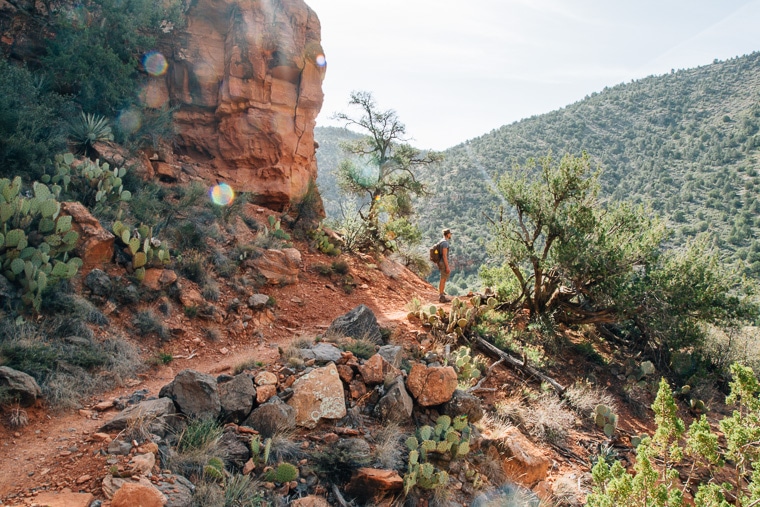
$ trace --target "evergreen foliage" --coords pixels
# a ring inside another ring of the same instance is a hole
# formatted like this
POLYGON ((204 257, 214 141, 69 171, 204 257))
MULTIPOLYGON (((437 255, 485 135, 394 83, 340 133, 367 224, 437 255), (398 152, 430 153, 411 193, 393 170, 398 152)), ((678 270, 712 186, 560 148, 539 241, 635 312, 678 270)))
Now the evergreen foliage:
MULTIPOLYGON (((550 151, 557 155, 590 153, 593 165, 603 168, 598 180, 600 199, 625 200, 650 206, 673 233, 668 243, 680 247, 704 232, 710 244, 718 248, 720 260, 736 264, 740 271, 755 278, 760 274, 760 225, 758 218, 760 182, 757 163, 760 152, 760 104, 756 95, 760 85, 760 52, 738 58, 613 86, 557 111, 512 123, 446 150, 440 169, 420 171, 420 179, 433 195, 418 206, 417 226, 423 231, 423 243, 433 243, 444 227, 454 227, 457 233, 452 247, 454 269, 447 287, 479 289, 477 275, 481 266, 488 263, 485 246, 490 238, 484 213, 503 205, 494 189, 502 174, 509 172, 515 164, 524 166, 528 159, 550 151)), ((327 152, 339 132, 317 128, 315 134, 320 144, 325 133, 332 139, 317 151, 321 178, 334 169, 327 152)), ((329 197, 324 199, 330 217, 329 197)))
POLYGON ((760 454, 760 397, 760 386, 754 373, 750 368, 735 364, 730 367, 733 377, 726 403, 735 407, 734 412, 719 421, 720 432, 711 426, 705 414, 694 420, 687 431, 684 422, 677 414, 677 408, 670 385, 662 378, 656 400, 652 406, 655 413, 656 431, 652 437, 645 437, 636 449, 636 462, 631 473, 627 471, 617 461, 611 466, 600 459, 592 470, 595 485, 593 493, 587 498, 587 505, 594 507, 623 506, 686 506, 685 493, 693 493, 695 506, 712 507, 733 505, 742 506, 756 505, 760 500, 760 475, 757 465, 760 454), (679 465, 684 464, 685 455, 693 460, 690 468, 681 467, 689 474, 684 478, 679 472, 679 465), (697 477, 711 477, 711 480, 701 480, 694 490, 688 491, 697 477), (728 474, 719 474, 726 465, 734 469, 728 474), (720 433, 725 437, 724 444, 719 437, 720 433))
POLYGON ((47 89, 45 78, 32 72, 26 68, 14 65, 5 60, 0 60, 0 177, 10 177, 22 174, 26 177, 36 179, 41 175, 48 160, 66 148, 66 129, 64 120, 70 113, 70 103, 63 97, 47 89))
POLYGON ((420 233, 410 220, 414 212, 412 197, 424 195, 426 191, 418 176, 421 168, 437 164, 441 159, 440 155, 432 152, 424 153, 408 144, 405 135, 405 127, 393 110, 379 111, 371 92, 352 92, 349 105, 359 108, 360 116, 354 117, 344 113, 337 113, 336 118, 360 129, 365 135, 356 141, 343 143, 342 148, 347 154, 355 156, 342 160, 337 171, 339 187, 347 193, 365 201, 367 206, 362 205, 358 211, 363 220, 365 232, 363 236, 366 242, 358 248, 364 250, 397 251, 399 242, 413 245, 419 242, 420 233))

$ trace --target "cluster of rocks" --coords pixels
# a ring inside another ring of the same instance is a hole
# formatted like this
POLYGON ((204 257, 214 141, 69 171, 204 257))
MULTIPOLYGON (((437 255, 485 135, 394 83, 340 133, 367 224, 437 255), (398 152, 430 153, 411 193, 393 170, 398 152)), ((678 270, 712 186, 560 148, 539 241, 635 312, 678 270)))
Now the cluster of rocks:
MULTIPOLYGON (((162 495, 155 505, 184 506, 192 495, 193 485, 185 479, 167 472, 153 474, 157 459, 145 455, 169 456, 172 452, 168 443, 189 420, 214 419, 227 424, 219 444, 228 469, 250 474, 256 467, 249 445, 253 434, 265 439, 282 432, 308 430, 302 448, 308 448, 310 440, 337 447, 362 445, 369 448, 364 437, 371 435, 365 426, 368 416, 377 423, 396 422, 402 426, 444 413, 453 417, 466 413, 470 422, 477 422, 483 415, 480 398, 458 388, 456 371, 450 366, 442 364, 433 353, 419 361, 409 363, 401 346, 383 344, 379 327, 371 311, 363 305, 334 321, 330 332, 357 337, 370 337, 379 343, 377 353, 363 360, 331 343, 321 342, 299 350, 305 366, 300 372, 287 365, 273 365, 259 370, 215 377, 193 370, 184 370, 160 390, 158 398, 144 400, 123 410, 101 428, 111 455, 127 455, 131 458, 127 473, 110 474, 103 480, 103 492, 112 499, 112 505, 121 505, 119 493, 127 483, 133 496, 139 487, 152 488, 162 495), (148 442, 135 447, 134 434, 138 426, 148 442), (120 432, 121 437, 111 438, 113 432, 120 432)), ((515 477, 522 476, 534 483, 546 477, 550 462, 515 428, 511 443, 494 445, 488 450, 502 460, 505 473, 515 477)), ((357 469, 345 489, 359 498, 367 499, 400 492, 404 482, 397 471, 365 467, 357 469)), ((315 476, 284 486, 280 493, 300 497, 313 493, 323 493, 315 476)))

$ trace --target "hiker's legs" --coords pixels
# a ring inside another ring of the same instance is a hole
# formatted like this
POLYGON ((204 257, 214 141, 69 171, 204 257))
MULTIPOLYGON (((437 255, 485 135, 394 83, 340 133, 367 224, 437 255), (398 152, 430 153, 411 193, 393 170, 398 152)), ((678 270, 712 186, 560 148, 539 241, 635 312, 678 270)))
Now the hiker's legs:
POLYGON ((440 276, 441 274, 439 285, 439 295, 443 295, 445 292, 445 287, 448 276, 446 272, 445 273, 445 268, 440 268, 440 276))

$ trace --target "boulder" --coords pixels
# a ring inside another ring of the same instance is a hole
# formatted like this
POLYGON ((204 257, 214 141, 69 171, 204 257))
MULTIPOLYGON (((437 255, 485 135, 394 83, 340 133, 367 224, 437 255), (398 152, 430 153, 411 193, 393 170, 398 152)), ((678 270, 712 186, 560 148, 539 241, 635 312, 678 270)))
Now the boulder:
MULTIPOLYGON (((153 268, 146 269, 144 277, 142 281, 142 285, 147 288, 154 291, 160 291, 170 286, 176 282, 178 278, 176 272, 170 269, 153 268)), ((203 300, 198 293, 201 303, 203 300)), ((195 304, 199 303, 197 300, 195 304)))
POLYGON ((296 427, 296 410, 292 407, 285 403, 279 397, 274 396, 267 402, 254 409, 247 419, 242 424, 259 431, 263 438, 268 438, 280 431, 286 431, 296 427))
POLYGON ((0 366, 0 388, 3 388, 11 399, 18 402, 21 406, 30 406, 42 395, 41 390, 35 379, 27 374, 5 366, 0 366))
POLYGON ((210 375, 187 369, 180 372, 171 383, 163 387, 159 393, 159 397, 167 397, 173 400, 181 412, 191 418, 217 418, 221 411, 221 406, 216 379, 210 375))
POLYGON ((448 366, 429 367, 420 363, 414 363, 406 381, 406 386, 419 405, 427 407, 438 405, 447 402, 451 399, 458 384, 456 373, 452 367, 448 366))
POLYGON ((322 497, 317 496, 313 495, 310 495, 305 497, 294 500, 290 503, 290 507, 330 507, 330 504, 322 497))
POLYGON ((112 420, 108 422, 99 429, 100 432, 120 431, 128 427, 131 427, 138 423, 146 425, 146 430, 151 433, 161 436, 165 435, 169 427, 174 426, 177 421, 177 410, 172 400, 168 398, 160 398, 152 400, 146 400, 127 408, 115 416, 112 420))
POLYGON ((163 507, 167 504, 167 499, 155 486, 139 483, 126 483, 115 492, 111 501, 111 507, 163 507))
POLYGON ((380 331, 380 327, 374 314, 366 305, 362 304, 343 315, 336 318, 331 324, 326 333, 332 333, 357 339, 366 339, 382 346, 382 336, 380 331))
POLYGON ((396 368, 400 368, 402 362, 403 356, 403 350, 401 346, 395 345, 383 345, 378 350, 378 354, 380 355, 394 367, 396 368))
POLYGON ((218 385, 221 407, 221 413, 224 420, 228 422, 238 422, 244 420, 250 413, 253 407, 253 401, 256 396, 256 390, 254 386, 253 379, 251 375, 247 373, 242 373, 237 375, 227 382, 222 383, 218 385))
POLYGON ((368 360, 364 364, 359 366, 358 369, 366 385, 372 386, 384 383, 389 377, 394 378, 404 375, 401 371, 393 366, 380 354, 375 354, 368 360))
POLYGON ((308 428, 314 428, 321 419, 341 419, 347 414, 343 385, 334 362, 324 367, 315 369, 296 380, 292 387, 294 393, 287 403, 296 410, 296 425, 308 428))
POLYGON ((472 423, 479 421, 483 416, 484 412, 482 406, 480 398, 457 388, 453 394, 451 399, 442 406, 443 413, 452 417, 452 418, 461 415, 467 415, 468 421, 472 423))
POLYGON ((191 482, 181 475, 168 474, 160 476, 160 481, 156 486, 159 491, 168 499, 165 507, 189 507, 193 505, 193 494, 195 490, 195 486, 191 482))
POLYGON ((502 468, 507 477, 516 482, 528 487, 546 478, 551 463, 541 450, 537 447, 516 428, 512 427, 507 430, 507 434, 502 438, 500 448, 504 456, 502 463, 502 468))
POLYGON ((359 468, 353 475, 349 483, 346 488, 346 492, 351 496, 364 503, 372 501, 376 501, 398 493, 403 489, 403 480, 397 471, 391 470, 368 468, 359 468))
POLYGON ((404 385, 403 377, 397 377, 389 387, 385 395, 380 399, 375 407, 375 413, 382 421, 386 422, 390 421, 401 422, 409 420, 411 417, 413 409, 413 402, 404 385))
POLYGON ((47 507, 89 507, 94 500, 94 496, 89 493, 57 492, 43 492, 34 497, 33 501, 35 505, 39 505, 47 507))
POLYGON ((271 385, 276 386, 278 382, 277 374, 267 371, 262 371, 257 373, 254 379, 255 384, 258 386, 264 386, 271 385))
POLYGON ((61 214, 72 216, 72 229, 80 235, 74 252, 82 261, 81 273, 86 274, 94 268, 101 268, 111 263, 115 250, 115 236, 101 226, 99 221, 91 214, 85 206, 78 202, 62 202, 61 207, 61 214))
POLYGON ((317 175, 314 135, 314 126, 323 101, 321 85, 326 68, 318 56, 323 55, 319 18, 302 0, 282 0, 274 4, 233 0, 199 0, 187 4, 186 26, 171 35, 182 42, 181 52, 165 53, 170 68, 164 76, 152 78, 143 92, 153 108, 170 103, 179 107, 174 116, 176 142, 181 149, 205 154, 213 163, 207 174, 199 174, 208 181, 225 181, 238 192, 252 192, 257 203, 278 211, 284 210, 304 196, 317 175), (229 12, 237 13, 232 19, 229 12))
POLYGON ((274 285, 291 285, 298 283, 298 276, 302 263, 300 255, 296 256, 291 252, 284 251, 294 249, 286 249, 284 250, 263 250, 260 256, 245 261, 244 266, 254 269, 263 276, 267 284, 274 285))
POLYGON ((249 298, 248 302, 248 306, 253 309, 259 310, 264 308, 268 305, 269 301, 269 296, 262 294, 254 294, 249 298))
POLYGON ((300 349, 299 351, 301 358, 305 360, 314 359, 316 363, 323 364, 331 362, 336 362, 341 359, 342 351, 336 346, 330 343, 321 342, 314 345, 308 349, 300 349))
POLYGON ((223 457, 227 468, 233 468, 238 471, 242 469, 245 464, 251 457, 251 451, 249 445, 245 442, 243 442, 236 432, 227 430, 223 434, 218 443, 217 447, 219 455, 223 457))

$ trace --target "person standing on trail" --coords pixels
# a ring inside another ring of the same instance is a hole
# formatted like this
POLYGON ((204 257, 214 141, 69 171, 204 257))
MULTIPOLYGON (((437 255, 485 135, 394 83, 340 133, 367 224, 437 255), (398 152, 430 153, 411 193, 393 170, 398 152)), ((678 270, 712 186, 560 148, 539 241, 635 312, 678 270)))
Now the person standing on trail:
POLYGON ((443 303, 452 300, 445 295, 445 286, 451 271, 449 259, 450 248, 451 230, 447 228, 443 230, 443 241, 439 242, 439 247, 441 254, 437 266, 440 272, 439 293, 439 302, 443 303))

